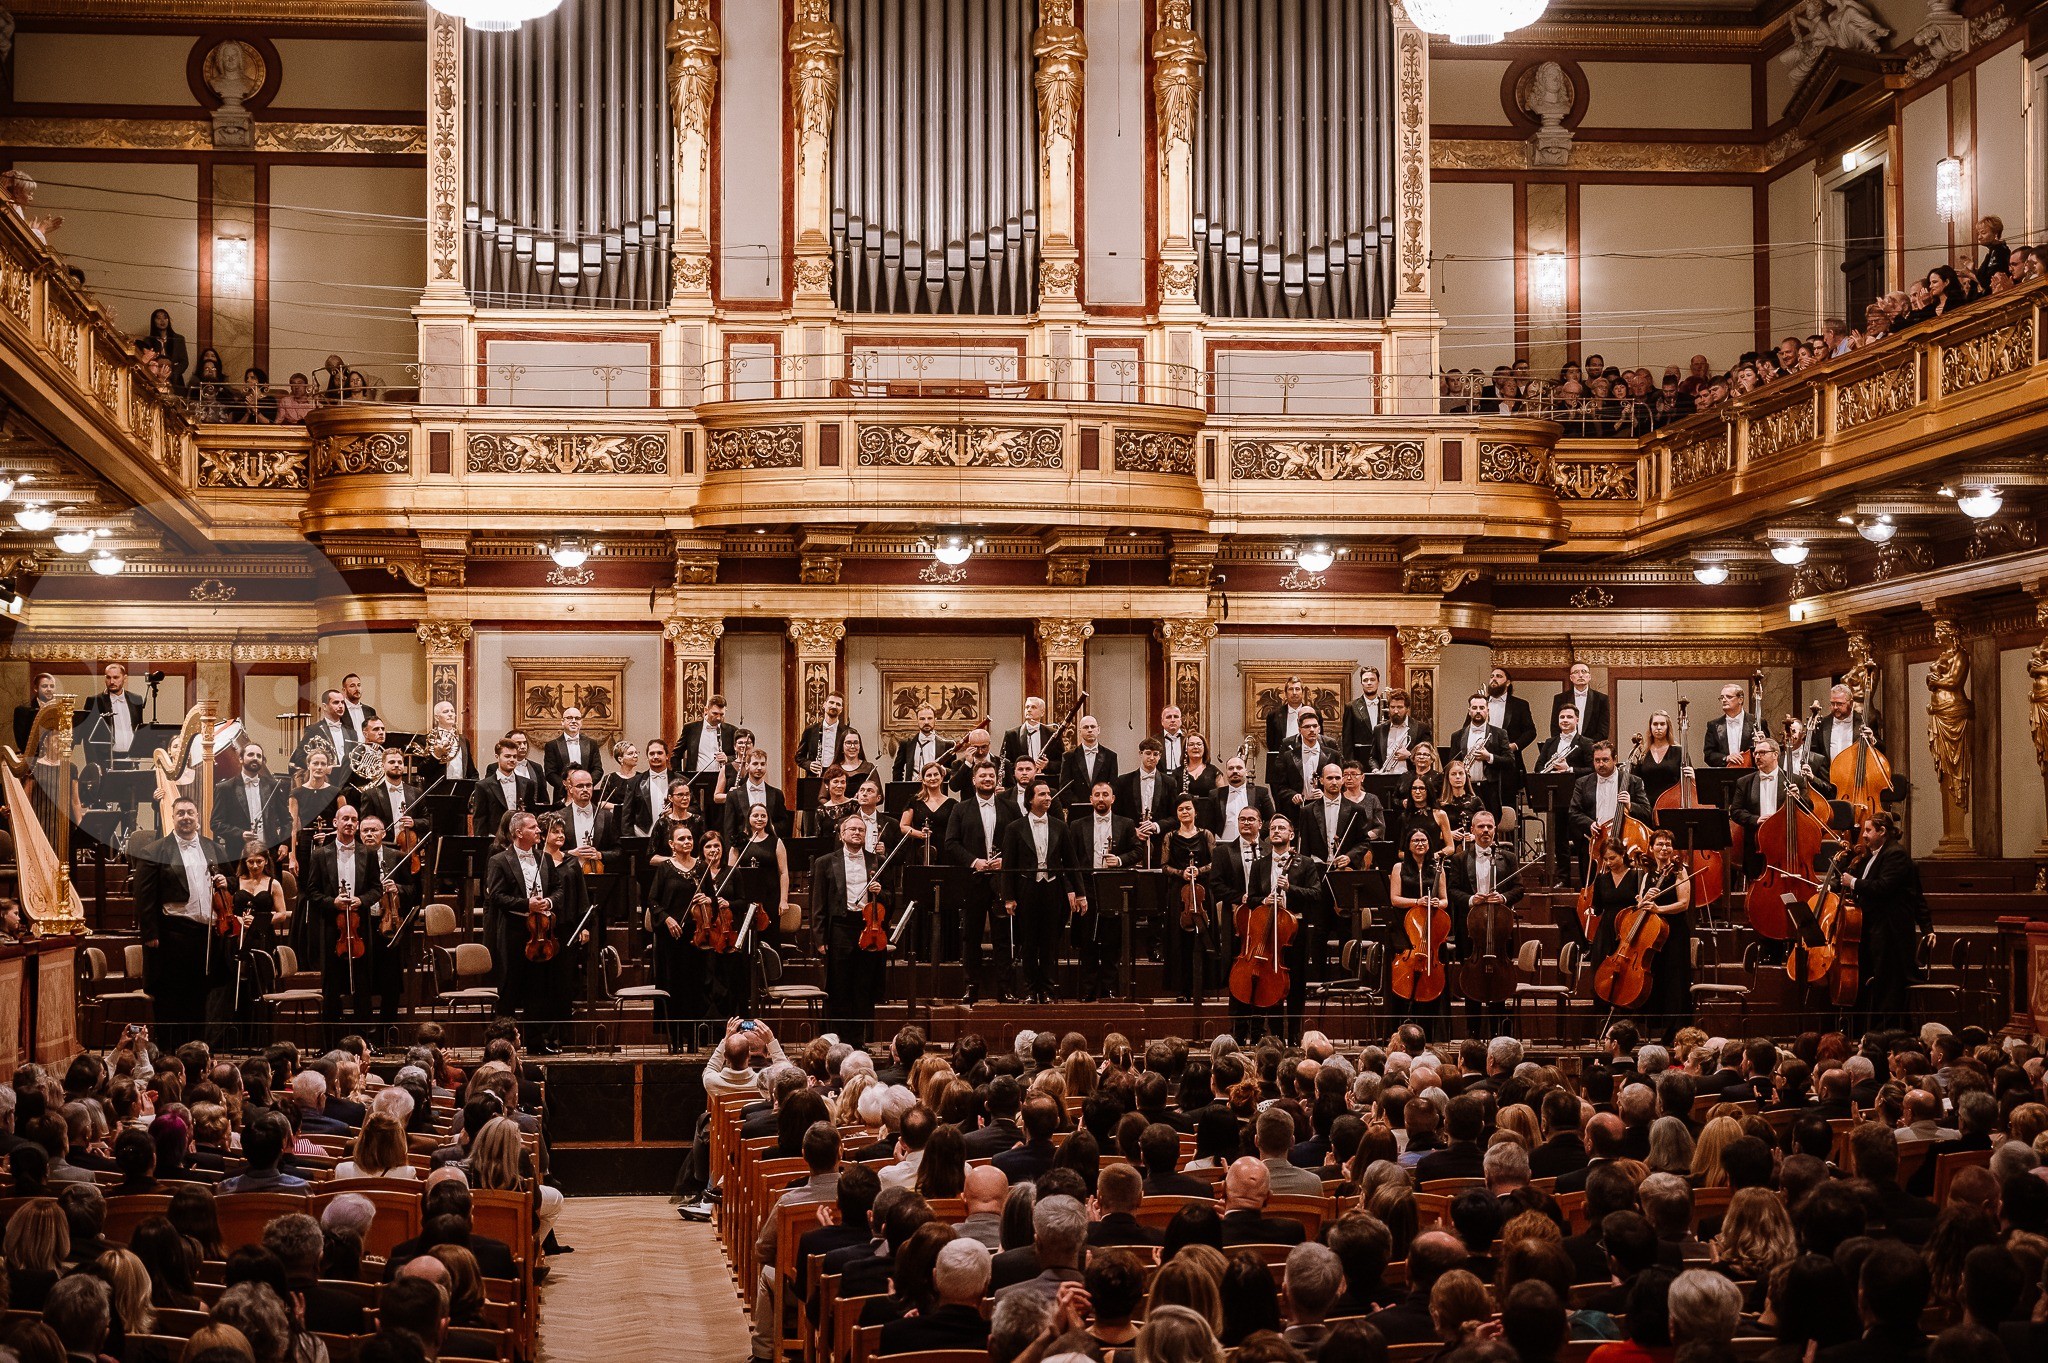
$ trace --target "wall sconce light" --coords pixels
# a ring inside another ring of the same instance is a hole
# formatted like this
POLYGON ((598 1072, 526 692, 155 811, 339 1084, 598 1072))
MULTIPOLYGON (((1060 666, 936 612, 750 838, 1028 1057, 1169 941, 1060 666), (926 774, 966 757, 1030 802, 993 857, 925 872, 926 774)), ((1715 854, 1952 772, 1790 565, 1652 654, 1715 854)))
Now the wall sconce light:
POLYGON ((1729 570, 1725 564, 1715 561, 1699 562, 1693 568, 1693 575, 1700 584, 1708 586, 1716 586, 1724 584, 1729 578, 1729 570))
POLYGON ((1957 507, 1972 519, 1983 520, 1997 514, 2002 507, 2003 501, 1999 488, 1984 486, 1971 486, 1964 489, 1963 493, 1956 498, 1957 507))
POLYGON ((1318 542, 1293 551, 1293 557, 1297 567, 1310 574, 1320 574, 1328 571, 1334 562, 1335 556, 1327 544, 1318 542))
POLYGON ((1562 252, 1539 252, 1534 257, 1532 269, 1532 288, 1536 306, 1546 309, 1561 309, 1566 305, 1567 291, 1567 260, 1562 252))
POLYGON ((1961 161, 1954 157, 1945 157, 1936 163, 1935 197, 1937 212, 1944 223, 1954 223, 1963 216, 1963 169, 1961 161))
POLYGON ((1773 559, 1780 564, 1786 566, 1797 566, 1807 559, 1809 552, 1808 547, 1802 542, 1784 542, 1772 546, 1770 551, 1773 559))
POLYGON ((251 276, 252 258, 249 240, 245 237, 224 235, 214 238, 213 267, 217 277, 234 280, 246 280, 251 276))

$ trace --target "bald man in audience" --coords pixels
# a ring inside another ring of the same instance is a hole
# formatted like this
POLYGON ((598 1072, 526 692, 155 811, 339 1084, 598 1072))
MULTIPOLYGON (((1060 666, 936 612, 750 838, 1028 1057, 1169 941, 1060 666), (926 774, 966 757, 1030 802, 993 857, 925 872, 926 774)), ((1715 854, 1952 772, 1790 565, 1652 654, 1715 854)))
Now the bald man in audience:
POLYGON ((1225 1174, 1225 1205, 1221 1228, 1225 1247, 1244 1244, 1297 1244, 1306 1239, 1303 1223, 1293 1220, 1264 1217, 1264 1210, 1271 1198, 1268 1166, 1256 1158, 1247 1155, 1231 1163, 1225 1174))
POLYGON ((1002 1211, 1009 1192, 1009 1182, 1005 1174, 991 1165, 979 1165, 968 1169, 963 1192, 966 1216, 955 1228, 961 1236, 982 1243, 993 1253, 1002 1250, 1001 1235, 1002 1211))
POLYGON ((1464 1243, 1456 1236, 1443 1231, 1429 1231, 1417 1236, 1411 1245, 1408 1259, 1409 1291, 1400 1301, 1367 1317, 1368 1322, 1376 1327, 1389 1345, 1431 1342, 1439 1338, 1429 1307, 1430 1294, 1437 1280, 1447 1272, 1464 1267, 1470 1256, 1464 1243))

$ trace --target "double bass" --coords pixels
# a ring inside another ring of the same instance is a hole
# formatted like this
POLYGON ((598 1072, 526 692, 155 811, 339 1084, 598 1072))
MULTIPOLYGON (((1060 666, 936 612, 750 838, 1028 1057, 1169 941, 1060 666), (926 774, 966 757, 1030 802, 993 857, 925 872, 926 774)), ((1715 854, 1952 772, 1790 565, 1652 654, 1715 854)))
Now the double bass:
POLYGON ((1610 840, 1617 836, 1631 855, 1648 856, 1652 829, 1632 814, 1628 794, 1632 769, 1643 748, 1643 736, 1639 733, 1632 736, 1629 760, 1617 764, 1616 813, 1609 825, 1594 825, 1588 840, 1586 878, 1578 897, 1575 910, 1585 941, 1593 942, 1600 916, 1594 904, 1594 885, 1600 863, 1610 840))
POLYGON ((1278 1005, 1287 995, 1292 981, 1283 955, 1297 932, 1298 916, 1286 907, 1288 875, 1293 853, 1289 852, 1287 863, 1276 863, 1276 884, 1267 900, 1255 906, 1248 902, 1237 909, 1234 923, 1242 946, 1229 974, 1229 990, 1233 999, 1250 1008, 1269 1009, 1278 1005))
POLYGON ((1860 988, 1861 909, 1840 887, 1841 876, 1857 872, 1866 856, 1861 847, 1844 847, 1834 858, 1816 894, 1796 914, 1801 931, 1787 960, 1787 972, 1797 984, 1825 984, 1828 1002, 1835 1007, 1853 1007, 1860 988))
POLYGON ((1863 706, 1860 700, 1853 705, 1852 720, 1858 734, 1855 742, 1835 755, 1829 765, 1829 780, 1838 797, 1849 804, 1858 823, 1881 811, 1883 798, 1891 786, 1892 773, 1888 762, 1876 746, 1873 731, 1862 719, 1863 706))
POLYGON ((1818 886, 1811 872, 1825 845, 1836 841, 1824 821, 1798 798, 1795 776, 1780 767, 1784 793, 1778 809, 1756 826, 1756 841, 1764 866, 1751 882, 1745 902, 1749 921, 1759 935, 1782 942, 1791 934, 1787 902, 1804 902, 1818 886))
MULTIPOLYGON (((1750 682, 1748 703, 1745 708, 1746 722, 1745 733, 1755 733, 1761 725, 1761 701, 1764 678, 1762 669, 1753 672, 1750 682)), ((1725 765, 1730 768, 1748 769, 1755 766, 1754 748, 1752 744, 1738 753, 1729 753, 1725 765)))
MULTIPOLYGON (((1668 809, 1689 810, 1701 807, 1694 770, 1687 751, 1689 723, 1687 715, 1688 701, 1681 696, 1678 701, 1679 720, 1680 778, 1676 784, 1659 795, 1654 808, 1659 811, 1668 809)), ((1701 904, 1711 904, 1721 898, 1725 888, 1725 852, 1693 850, 1683 854, 1683 860, 1692 876, 1694 902, 1701 904)))
POLYGON ((1409 908, 1402 918, 1411 945, 1392 962, 1389 987, 1397 996, 1419 1003, 1433 1002, 1442 996, 1447 984, 1447 972, 1441 955, 1452 928, 1451 918, 1436 895, 1435 887, 1442 870, 1442 852, 1425 860, 1421 902, 1409 908))
MULTIPOLYGON (((1498 1003, 1511 998, 1522 976, 1514 956, 1514 909, 1503 897, 1496 902, 1469 904, 1467 914, 1467 940, 1474 955, 1459 966, 1459 990, 1469 1001, 1480 1003, 1498 1003)), ((1492 885, 1491 894, 1498 895, 1509 882, 1534 860, 1522 862, 1492 885)), ((1486 849, 1474 849, 1475 856, 1486 855, 1486 849)))

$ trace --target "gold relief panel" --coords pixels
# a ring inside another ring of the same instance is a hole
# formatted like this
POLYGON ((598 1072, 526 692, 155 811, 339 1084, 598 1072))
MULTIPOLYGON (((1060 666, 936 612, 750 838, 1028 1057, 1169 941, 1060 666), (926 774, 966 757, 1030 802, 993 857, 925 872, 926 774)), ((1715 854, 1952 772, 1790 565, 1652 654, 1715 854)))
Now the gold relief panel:
POLYGON ((317 441, 314 446, 314 475, 318 478, 379 474, 406 474, 410 472, 410 433, 401 431, 344 436, 330 436, 317 441))
POLYGON ((1115 427, 1113 435, 1113 457, 1116 470, 1122 472, 1193 476, 1195 470, 1194 437, 1188 434, 1115 427))
POLYGON ((1173 704, 1182 710, 1185 732, 1201 732, 1204 664, 1198 660, 1182 658, 1174 662, 1171 692, 1173 704))
POLYGON ((800 423, 721 430, 710 432, 706 471, 718 473, 758 469, 799 468, 803 466, 804 428, 800 423))
POLYGON ((0 261, 0 307, 25 327, 30 323, 32 304, 32 277, 30 271, 12 261, 0 261))
POLYGON ((118 411, 119 379, 123 365, 121 357, 95 345, 92 351, 92 387, 95 398, 110 412, 118 411))
POLYGON ((1064 465, 1064 435, 1059 427, 883 425, 862 425, 858 427, 856 460, 861 467, 917 467, 1059 469, 1064 465))
POLYGON ((1532 447, 1494 442, 1481 442, 1479 446, 1479 478, 1484 483, 1542 486, 1552 482, 1546 451, 1532 447))
POLYGON ((1670 447, 1671 491, 1676 491, 1692 484, 1732 471, 1734 466, 1732 441, 1728 427, 1721 424, 1708 434, 1670 447))
POLYGON ((1836 390, 1835 424, 1838 432, 1844 432, 1904 411, 1919 403, 1918 355, 1909 355, 1899 363, 1841 384, 1836 390))
POLYGON ((698 617, 674 617, 664 624, 664 637, 678 650, 685 653, 708 655, 715 651, 718 640, 724 632, 724 625, 721 619, 698 617))
POLYGON ((201 446, 198 452, 199 486, 203 488, 228 488, 275 491, 304 491, 308 486, 306 453, 293 449, 224 449, 201 446))
MULTIPOLYGON (((1575 140, 1569 148, 1568 170, 1595 172, 1700 174, 1759 173, 1775 164, 1765 147, 1756 144, 1734 143, 1587 142, 1575 140)), ((1528 143, 1522 139, 1484 138, 1480 139, 1434 139, 1429 146, 1432 169, 1525 172, 1529 167, 1528 143)))
POLYGON ((1285 703, 1286 684, 1291 676, 1300 678, 1306 701, 1322 719, 1325 733, 1336 733, 1345 706, 1350 702, 1354 671, 1349 663, 1245 661, 1239 665, 1244 687, 1244 733, 1263 736, 1267 713, 1285 703))
POLYGON ((597 742, 623 731, 624 675, 631 660, 619 657, 581 657, 572 659, 507 658, 512 674, 515 726, 531 734, 537 743, 562 733, 562 713, 571 707, 582 711, 584 733, 597 742))
POLYGON ((1420 31, 1410 28, 1400 34, 1399 101, 1399 124, 1397 146, 1398 195, 1402 218, 1401 233, 1402 293, 1420 294, 1428 291, 1428 250, 1426 223, 1428 196, 1428 128, 1426 102, 1426 46, 1420 31))
POLYGON ((1974 335, 1944 344, 1941 351, 1941 391, 1944 397, 2024 370, 2034 363, 2034 314, 2030 308, 2007 314, 2004 318, 1974 335))
POLYGON ((1635 459, 1613 461, 1556 461, 1553 466, 1553 482, 1560 499, 1581 501, 1638 500, 1641 494, 1639 465, 1635 459))
POLYGON ((423 621, 416 624, 416 633, 426 653, 445 655, 462 653, 475 634, 473 628, 468 622, 454 621, 423 621))
MULTIPOLYGON (((430 195, 430 252, 435 280, 456 282, 460 273, 461 212, 460 195, 460 88, 462 35, 458 21, 436 10, 431 14, 429 116, 431 120, 430 195)), ((259 141, 267 130, 267 125, 258 125, 259 141)))
POLYGON ((467 446, 467 468, 470 473, 660 475, 668 471, 667 438, 659 433, 592 433, 550 434, 470 433, 467 446))
POLYGON ((1423 481, 1425 474, 1421 441, 1283 440, 1241 439, 1231 444, 1231 476, 1233 480, 1337 481, 1423 481))
POLYGON ((935 711, 939 727, 972 726, 991 713, 991 679, 995 663, 989 659, 940 659, 916 660, 882 659, 875 662, 886 707, 882 728, 883 736, 900 739, 918 730, 918 708, 929 705, 935 711))
POLYGON ((1747 462, 1752 465, 1767 463, 1802 445, 1812 442, 1817 436, 1816 406, 1811 393, 1788 405, 1752 416, 1748 423, 1747 462))
MULTIPOLYGON (((135 151, 200 152, 214 149, 212 125, 208 121, 65 117, 0 118, 0 142, 16 147, 135 151)), ((383 154, 423 155, 427 148, 426 128, 395 123, 258 122, 254 125, 255 151, 273 153, 383 154)))
POLYGON ((79 319, 61 299, 59 292, 52 288, 46 297, 45 314, 45 344, 52 355, 65 369, 76 370, 79 354, 79 319))

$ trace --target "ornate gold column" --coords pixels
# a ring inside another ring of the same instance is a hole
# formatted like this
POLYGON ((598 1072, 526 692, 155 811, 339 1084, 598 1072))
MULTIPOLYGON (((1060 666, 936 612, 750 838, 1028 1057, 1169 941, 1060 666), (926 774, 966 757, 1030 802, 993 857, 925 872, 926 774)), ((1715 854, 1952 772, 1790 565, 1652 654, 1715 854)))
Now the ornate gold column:
MULTIPOLYGON (((1168 703, 1181 708, 1185 732, 1207 733, 1203 726, 1207 715, 1209 690, 1210 643, 1218 632, 1217 623, 1205 617, 1162 619, 1155 633, 1165 646, 1166 662, 1166 695, 1168 703)), ((1220 761, 1220 756, 1212 754, 1211 761, 1220 761)))
POLYGON ((790 94, 796 137, 795 265, 794 289, 799 309, 806 303, 828 306, 832 271, 828 231, 831 211, 829 166, 831 137, 839 96, 843 35, 830 18, 830 0, 798 0, 797 16, 787 35, 790 63, 790 94))
POLYGON ((472 753, 476 751, 477 739, 473 717, 466 706, 469 653, 474 634, 472 624, 459 620, 425 620, 417 623, 416 632, 425 653, 429 694, 430 725, 432 707, 445 699, 453 704, 456 710, 458 731, 469 741, 472 753))
POLYGON ((468 305, 464 277, 464 208, 462 196, 463 21, 430 8, 426 153, 429 192, 428 217, 428 259, 423 304, 468 305))
POLYGON ((669 88, 675 132, 677 185, 672 295, 675 305, 709 312, 711 268, 710 220, 709 129, 716 94, 722 45, 720 32, 710 18, 711 0, 677 0, 676 16, 667 30, 669 88))
POLYGON ((1041 312, 1078 311, 1079 254, 1075 244, 1077 132, 1083 93, 1087 47, 1081 30, 1074 22, 1074 0, 1039 0, 1040 26, 1033 35, 1040 134, 1040 212, 1041 258, 1040 303, 1041 312))
POLYGON ((706 700, 714 693, 717 643, 724 631, 723 620, 716 617, 695 617, 675 616, 664 624, 664 636, 672 646, 676 683, 672 700, 676 710, 669 715, 665 732, 678 733, 687 717, 700 716, 706 700))
POLYGON ((1441 625, 1399 627, 1397 634, 1405 686, 1410 698, 1410 712, 1421 722, 1435 729, 1434 698, 1438 671, 1443 651, 1452 641, 1452 633, 1441 625))
MULTIPOLYGON (((2048 582, 2035 586, 2037 624, 2044 632, 2044 637, 2030 655, 2027 668, 2030 679, 2029 698, 2029 723, 2038 767, 2043 781, 2044 799, 2048 799, 2048 582)), ((2036 859, 2048 862, 2048 831, 2044 833, 2034 852, 2036 859)))
POLYGON ((1206 51, 1201 37, 1192 29, 1189 0, 1159 0, 1152 48, 1159 214, 1157 256, 1162 315, 1194 316, 1198 311, 1196 288, 1198 269, 1192 234, 1192 164, 1196 111, 1202 90, 1206 51))
POLYGON ((1934 617, 1935 642, 1939 651, 1926 676, 1928 740, 1942 800, 1942 836, 1933 853, 1935 857, 1964 857, 1975 852, 1970 838, 1971 734, 1974 705, 1965 692, 1970 670, 1969 654, 1962 645, 1953 617, 1942 613, 1934 617))
POLYGON ((838 647, 846 633, 844 620, 829 618, 790 618, 787 632, 795 647, 801 706, 801 725, 822 721, 826 696, 838 689, 838 647))
POLYGON ((1048 705, 1050 723, 1059 723, 1084 690, 1085 643, 1095 630, 1092 622, 1084 618, 1042 618, 1036 622, 1036 633, 1040 643, 1042 684, 1048 705))
POLYGON ((1429 164, 1430 160, 1428 36, 1409 21, 1404 9, 1394 9, 1396 56, 1395 82, 1397 101, 1395 149, 1395 184, 1397 259, 1394 312, 1429 312, 1433 307, 1431 293, 1429 164))

